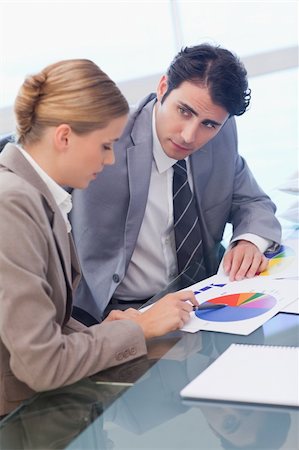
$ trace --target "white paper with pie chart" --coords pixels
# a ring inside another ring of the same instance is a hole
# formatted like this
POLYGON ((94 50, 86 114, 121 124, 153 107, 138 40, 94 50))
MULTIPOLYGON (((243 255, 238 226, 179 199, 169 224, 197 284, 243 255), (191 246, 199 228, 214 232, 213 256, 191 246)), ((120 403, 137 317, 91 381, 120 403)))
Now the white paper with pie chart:
POLYGON ((239 281, 229 282, 228 278, 215 275, 209 278, 189 287, 188 290, 193 290, 195 296, 199 303, 225 304, 224 308, 205 310, 198 310, 191 313, 190 321, 185 324, 182 330, 193 333, 200 330, 222 332, 234 334, 247 335, 254 331, 292 302, 298 298, 298 285, 297 280, 282 279, 278 280, 269 276, 263 276, 246 279, 239 281))
POLYGON ((259 274, 259 276, 287 277, 292 276, 298 276, 298 240, 290 240, 281 245, 279 249, 274 252, 266 252, 265 256, 269 259, 267 269, 259 274))

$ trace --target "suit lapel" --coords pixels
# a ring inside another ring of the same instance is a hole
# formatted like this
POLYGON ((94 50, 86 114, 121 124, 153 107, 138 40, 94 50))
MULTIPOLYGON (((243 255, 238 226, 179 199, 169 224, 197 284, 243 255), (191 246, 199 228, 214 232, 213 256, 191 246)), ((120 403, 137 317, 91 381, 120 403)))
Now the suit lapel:
POLYGON ((81 270, 75 246, 72 235, 70 232, 68 235, 69 239, 70 249, 71 260, 72 278, 72 285, 74 291, 77 287, 79 283, 81 276, 81 270))
POLYGON ((190 163, 192 174, 194 191, 197 203, 198 213, 203 242, 203 248, 206 268, 208 277, 216 272, 215 252, 215 242, 208 229, 206 224, 202 207, 202 197, 213 166, 213 141, 210 141, 199 150, 190 156, 190 163))
POLYGON ((212 154, 213 156, 212 147, 213 143, 209 142, 199 150, 190 156, 190 163, 192 174, 193 181, 194 191, 198 205, 200 205, 202 198, 202 194, 209 178, 213 166, 212 161, 212 154))
POLYGON ((62 216, 55 211, 53 215, 53 219, 52 228, 54 237, 59 253, 62 263, 66 279, 70 287, 72 287, 72 282, 71 259, 71 255, 69 241, 65 223, 62 216))
MULTIPOLYGON (((62 265, 68 287, 68 291, 72 291, 72 268, 71 254, 68 235, 65 223, 60 211, 49 189, 30 164, 23 156, 19 150, 12 144, 7 144, 0 156, 0 164, 6 167, 24 179, 35 187, 45 199, 45 210, 48 216, 52 229, 58 252, 62 265)), ((76 268, 78 265, 77 260, 75 264, 76 268)))
POLYGON ((151 175, 152 159, 152 115, 154 100, 146 104, 138 115, 134 123, 131 133, 131 138, 134 145, 127 149, 127 162, 130 199, 125 229, 126 265, 127 266, 131 258, 142 222, 144 216, 146 205, 151 175))

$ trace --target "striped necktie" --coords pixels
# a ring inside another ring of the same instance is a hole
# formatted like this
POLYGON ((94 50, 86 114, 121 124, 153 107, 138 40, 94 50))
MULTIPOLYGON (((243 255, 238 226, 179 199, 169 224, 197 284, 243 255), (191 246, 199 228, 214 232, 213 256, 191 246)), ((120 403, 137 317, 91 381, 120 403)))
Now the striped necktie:
POLYGON ((186 160, 181 160, 173 165, 174 172, 173 177, 173 200, 174 222, 174 227, 176 247, 178 267, 179 273, 185 271, 191 264, 198 263, 201 272, 200 279, 205 277, 203 265, 203 255, 201 231, 198 216, 195 199, 188 182, 186 164, 186 160))

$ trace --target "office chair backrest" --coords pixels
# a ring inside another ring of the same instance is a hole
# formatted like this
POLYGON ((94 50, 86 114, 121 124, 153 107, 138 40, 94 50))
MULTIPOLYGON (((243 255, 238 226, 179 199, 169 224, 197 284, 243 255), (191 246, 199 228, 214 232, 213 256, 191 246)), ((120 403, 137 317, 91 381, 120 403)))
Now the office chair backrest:
POLYGON ((0 152, 1 152, 7 143, 11 142, 11 143, 15 142, 15 138, 14 134, 10 133, 10 134, 3 135, 1 136, 0 134, 0 152))

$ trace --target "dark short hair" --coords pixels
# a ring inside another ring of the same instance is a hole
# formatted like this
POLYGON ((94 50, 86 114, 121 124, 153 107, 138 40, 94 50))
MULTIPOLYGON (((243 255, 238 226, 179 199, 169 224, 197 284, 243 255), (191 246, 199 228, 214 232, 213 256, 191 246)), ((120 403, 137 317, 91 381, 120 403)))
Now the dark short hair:
POLYGON ((250 102, 250 90, 248 87, 247 72, 243 64, 235 54, 225 49, 205 43, 196 46, 183 48, 175 57, 171 63, 167 71, 168 83, 168 88, 162 99, 162 103, 172 90, 177 88, 185 81, 201 84, 208 87, 213 102, 225 108, 230 115, 240 116, 245 112, 250 102))

